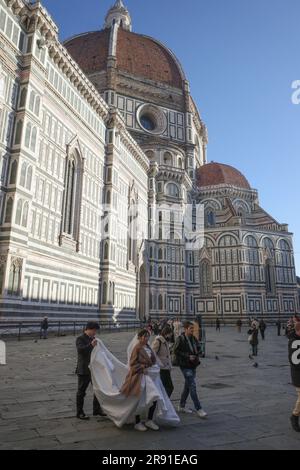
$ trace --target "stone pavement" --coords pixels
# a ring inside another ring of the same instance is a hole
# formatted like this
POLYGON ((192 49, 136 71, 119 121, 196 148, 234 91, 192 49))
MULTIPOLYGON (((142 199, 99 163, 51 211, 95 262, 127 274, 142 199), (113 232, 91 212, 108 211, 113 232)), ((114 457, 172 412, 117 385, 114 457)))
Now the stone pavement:
MULTIPOLYGON (((19 343, 13 340, 7 342, 7 366, 0 366, 0 449, 83 449, 87 450, 140 449, 155 450, 197 449, 300 449, 300 435, 290 430, 289 417, 296 399, 295 389, 291 386, 287 354, 287 341, 285 337, 277 338, 274 326, 267 329, 265 342, 260 341, 258 362, 260 367, 254 368, 248 357, 247 328, 240 335, 232 327, 225 327, 219 334, 212 329, 207 329, 207 356, 203 361, 198 373, 199 392, 204 409, 209 413, 209 420, 201 420, 194 415, 183 415, 181 426, 175 429, 162 429, 158 432, 137 433, 129 426, 119 430, 109 420, 93 418, 88 422, 82 422, 74 418, 76 385, 74 336, 53 338, 44 341, 24 340, 19 343)), ((103 341, 116 356, 125 362, 125 350, 134 333, 103 334, 103 341)), ((178 405, 183 380, 179 370, 175 368, 173 375, 175 385, 174 404, 178 405)), ((90 390, 86 402, 86 412, 92 410, 92 395, 90 390)))

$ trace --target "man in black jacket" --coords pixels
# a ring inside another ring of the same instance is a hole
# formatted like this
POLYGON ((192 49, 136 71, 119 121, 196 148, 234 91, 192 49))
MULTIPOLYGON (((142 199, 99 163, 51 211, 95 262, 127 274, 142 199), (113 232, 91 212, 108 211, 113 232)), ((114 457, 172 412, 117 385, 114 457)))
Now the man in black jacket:
POLYGON ((49 326, 48 321, 48 317, 44 317, 43 321, 41 323, 41 337, 43 337, 43 339, 47 339, 47 335, 49 326))
POLYGON ((300 412, 300 324, 298 321, 295 325, 295 330, 291 334, 289 340, 289 359, 291 367, 291 372, 292 382, 295 387, 298 394, 298 399, 291 417, 291 423, 293 428, 296 432, 300 432, 299 420, 300 412))
MULTIPOLYGON (((96 346, 97 342, 95 337, 97 332, 100 328, 98 323, 94 322, 88 322, 83 335, 79 336, 76 341, 76 345, 78 356, 78 360, 76 369, 76 373, 78 377, 77 405, 77 419, 86 420, 90 419, 85 414, 83 410, 84 402, 86 391, 91 381, 91 375, 89 367, 92 350, 96 346)), ((93 416, 105 416, 97 399, 94 395, 93 404, 93 416)))
POLYGON ((190 394, 197 413, 200 418, 207 418, 207 413, 202 408, 197 394, 196 383, 196 369, 200 363, 199 357, 200 353, 199 344, 194 336, 194 325, 190 322, 186 322, 184 325, 184 333, 177 338, 174 346, 173 353, 182 372, 185 380, 185 385, 181 397, 180 404, 178 410, 181 412, 192 413, 192 411, 185 408, 186 402, 189 395, 190 394))

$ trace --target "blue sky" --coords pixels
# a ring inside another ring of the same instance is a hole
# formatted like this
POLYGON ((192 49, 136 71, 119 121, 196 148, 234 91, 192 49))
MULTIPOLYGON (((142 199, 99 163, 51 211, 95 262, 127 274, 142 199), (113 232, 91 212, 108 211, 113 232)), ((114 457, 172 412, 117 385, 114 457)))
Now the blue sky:
MULTIPOLYGON (((132 16, 134 31, 152 36, 160 40, 173 50, 183 65, 190 83, 193 96, 208 127, 210 142, 208 148, 208 159, 233 165, 245 174, 251 185, 259 191, 261 205, 281 223, 289 223, 290 231, 294 232, 295 254, 298 274, 300 275, 299 163, 300 145, 300 106, 292 103, 292 82, 300 79, 300 0, 125 0, 132 16)), ((115 0, 43 0, 44 5, 59 26, 61 40, 77 33, 101 29, 105 14, 115 0)))

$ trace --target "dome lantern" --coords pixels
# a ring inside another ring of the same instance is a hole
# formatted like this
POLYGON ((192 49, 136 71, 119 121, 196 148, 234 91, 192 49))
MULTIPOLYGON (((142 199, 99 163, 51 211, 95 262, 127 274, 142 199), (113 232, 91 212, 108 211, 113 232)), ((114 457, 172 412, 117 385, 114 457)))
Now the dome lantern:
POLYGON ((130 14, 123 2, 123 0, 117 0, 114 5, 110 8, 106 16, 104 28, 110 28, 115 24, 117 24, 124 29, 130 31, 132 31, 132 23, 130 14))

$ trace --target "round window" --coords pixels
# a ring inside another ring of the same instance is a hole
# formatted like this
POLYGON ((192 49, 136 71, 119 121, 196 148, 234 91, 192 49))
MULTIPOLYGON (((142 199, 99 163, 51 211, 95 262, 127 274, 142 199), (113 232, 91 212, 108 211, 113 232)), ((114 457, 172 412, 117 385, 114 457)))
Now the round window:
POLYGON ((143 130, 149 133, 159 135, 157 134, 162 134, 165 132, 167 125, 167 120, 166 116, 162 110, 156 106, 149 104, 141 105, 137 111, 137 120, 139 124, 143 130))
POLYGON ((155 130, 155 124, 153 120, 150 116, 145 114, 146 115, 141 116, 140 120, 141 124, 146 130, 151 131, 155 130))

